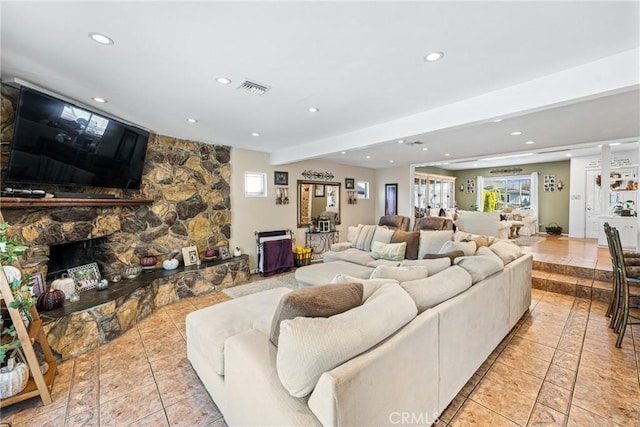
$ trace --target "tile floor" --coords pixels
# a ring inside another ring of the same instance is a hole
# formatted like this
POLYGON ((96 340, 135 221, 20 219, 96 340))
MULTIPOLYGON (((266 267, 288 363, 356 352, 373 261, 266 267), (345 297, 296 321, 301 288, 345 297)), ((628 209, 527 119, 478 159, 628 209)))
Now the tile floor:
MULTIPOLYGON (((490 425, 494 426, 539 425, 600 426, 609 425, 640 426, 640 327, 629 328, 621 349, 615 349, 615 334, 607 327, 606 304, 533 289, 530 310, 480 368, 442 415, 438 425, 490 425)), ((44 407, 37 398, 2 409, 0 419, 14 426, 110 426, 124 425, 147 426, 226 426, 224 420, 187 361, 184 318, 190 311, 225 300, 226 296, 216 293, 176 303, 161 309, 109 344, 60 365, 53 389, 54 404, 44 407)), ((594 249, 592 244, 577 255, 568 243, 556 256, 579 259, 585 253, 584 259, 600 263, 600 249, 594 249)), ((530 251, 539 252, 541 245, 537 244, 530 251)))

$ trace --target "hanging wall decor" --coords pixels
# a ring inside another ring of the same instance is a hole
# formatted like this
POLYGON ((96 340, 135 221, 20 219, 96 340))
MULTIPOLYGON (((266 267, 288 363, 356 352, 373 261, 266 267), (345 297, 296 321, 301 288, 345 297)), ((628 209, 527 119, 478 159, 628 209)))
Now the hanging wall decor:
POLYGON ((466 192, 469 193, 475 193, 475 180, 473 179, 467 179, 466 192))
POLYGON ((545 192, 555 192, 556 188, 556 182, 555 175, 544 175, 543 180, 543 187, 545 192))
POLYGON ((304 170, 301 175, 305 178, 312 180, 322 180, 329 181, 333 179, 334 175, 330 172, 320 172, 309 170, 304 170))

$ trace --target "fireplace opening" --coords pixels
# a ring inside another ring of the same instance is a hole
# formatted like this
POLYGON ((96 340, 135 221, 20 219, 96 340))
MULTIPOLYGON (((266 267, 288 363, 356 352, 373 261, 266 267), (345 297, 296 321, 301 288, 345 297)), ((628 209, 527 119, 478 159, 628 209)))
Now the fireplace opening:
POLYGON ((94 262, 98 262, 99 265, 106 261, 105 247, 106 237, 101 237, 92 239, 55 245, 51 245, 48 266, 47 281, 53 280, 58 278, 70 268, 76 267, 94 262))

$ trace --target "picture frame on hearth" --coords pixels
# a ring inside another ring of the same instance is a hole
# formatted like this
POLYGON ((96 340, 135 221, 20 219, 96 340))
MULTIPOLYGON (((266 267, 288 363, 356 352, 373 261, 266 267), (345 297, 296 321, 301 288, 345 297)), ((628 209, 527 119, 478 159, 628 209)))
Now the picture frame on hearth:
POLYGON ((31 290, 32 295, 37 297, 46 291, 46 287, 44 278, 42 273, 35 273, 30 276, 30 280, 31 290))
POLYGON ((218 248, 220 259, 223 260, 229 259, 232 257, 228 246, 219 246, 218 248))
POLYGON ((196 246, 188 246, 190 247, 186 247, 182 248, 182 250, 184 265, 187 266, 197 265, 199 259, 198 250, 196 246))
POLYGON ((97 284, 101 279, 101 275, 97 263, 93 262, 88 264, 71 268, 67 270, 70 278, 72 278, 76 286, 76 290, 79 292, 83 292, 95 288, 97 284))

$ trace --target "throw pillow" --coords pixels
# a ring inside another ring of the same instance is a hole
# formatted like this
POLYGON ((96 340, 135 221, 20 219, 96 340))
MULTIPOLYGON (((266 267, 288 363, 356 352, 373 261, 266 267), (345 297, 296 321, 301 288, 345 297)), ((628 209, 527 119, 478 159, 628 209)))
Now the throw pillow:
POLYGON ((379 266, 374 269, 369 279, 394 279, 401 283, 405 281, 409 281, 427 277, 429 273, 428 268, 424 266, 396 267, 379 266))
POLYGON ((456 265, 466 270, 471 277, 473 285, 493 274, 503 270, 504 266, 501 259, 497 256, 489 249, 485 247, 479 249, 477 254, 473 256, 466 256, 456 259, 456 265))
POLYGON ((294 397, 305 397, 313 390, 322 374, 333 369, 356 356, 368 350, 394 333, 414 318, 417 314, 416 305, 408 294, 398 284, 388 283, 381 287, 363 304, 345 312, 328 318, 317 318, 299 317, 282 321, 279 343, 276 359, 276 366, 279 379, 286 390, 294 397))
POLYGON ((462 242, 458 242, 448 241, 441 247, 438 253, 446 253, 454 251, 462 251, 465 256, 471 256, 475 254, 477 248, 475 241, 462 242))
POLYGON ((504 265, 508 264, 522 255, 522 249, 516 244, 506 240, 499 240, 488 247, 502 260, 504 265))
POLYGON ((407 242, 399 243, 385 243, 373 241, 371 248, 371 257, 377 259, 381 259, 395 261, 401 261, 404 259, 407 246, 407 242))
POLYGON ((482 247, 487 247, 489 246, 489 242, 487 238, 483 236, 478 236, 468 240, 475 242, 477 247, 479 248, 482 247))
POLYGON ((455 258, 460 257, 465 255, 463 251, 461 250, 456 250, 444 253, 430 254, 425 254, 422 259, 428 259, 449 258, 452 265, 455 259, 455 258))
POLYGON ((451 241, 453 234, 453 230, 420 230, 420 241, 417 259, 422 259, 426 253, 438 253, 445 242, 451 241))
POLYGON ((343 274, 338 274, 332 279, 331 283, 360 283, 363 287, 363 296, 362 301, 365 301, 376 291, 384 284, 393 283, 399 284, 399 282, 393 279, 364 279, 343 274))
POLYGON ((391 239, 391 243, 406 243, 406 248, 405 259, 417 259, 418 252, 420 241, 420 233, 416 231, 417 232, 409 232, 397 229, 399 230, 395 230, 391 239))
POLYGON ((435 275, 425 278, 417 280, 403 282, 401 285, 413 299, 418 309, 418 313, 421 313, 427 309, 435 306, 457 295, 470 287, 472 283, 471 277, 462 267, 454 266, 435 275))
POLYGON ((308 317, 327 317, 344 312, 358 306, 362 303, 363 289, 362 284, 356 283, 347 283, 343 284, 332 284, 310 287, 297 290, 284 295, 280 301, 277 307, 272 321, 270 339, 277 348, 279 339, 281 322, 286 319, 292 319, 299 316, 308 317))
POLYGON ((356 226, 348 226, 347 231, 347 241, 349 242, 353 242, 355 239, 358 231, 358 227, 356 226))
POLYGON ((374 241, 375 242, 390 243, 395 230, 389 228, 385 226, 377 226, 372 240, 372 245, 374 241))
POLYGON ((447 258, 441 258, 437 259, 431 259, 409 260, 404 260, 400 265, 401 267, 416 266, 426 266, 430 275, 436 274, 446 269, 451 266, 451 261, 447 258))
POLYGON ((376 225, 365 225, 359 224, 354 240, 352 242, 352 247, 368 252, 371 250, 371 243, 377 227, 376 225))

